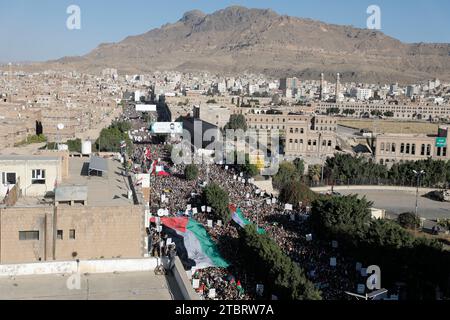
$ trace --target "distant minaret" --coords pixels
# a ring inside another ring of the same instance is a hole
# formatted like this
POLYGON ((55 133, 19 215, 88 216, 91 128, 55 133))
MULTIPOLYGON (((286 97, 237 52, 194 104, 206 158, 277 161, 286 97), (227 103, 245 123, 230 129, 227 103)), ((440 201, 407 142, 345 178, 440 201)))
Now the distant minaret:
POLYGON ((320 88, 320 100, 323 101, 324 99, 324 85, 325 87, 324 80, 324 74, 322 73, 321 72, 320 88))
POLYGON ((336 103, 341 102, 340 96, 341 90, 340 77, 340 73, 337 73, 336 88, 335 92, 336 98, 336 103))

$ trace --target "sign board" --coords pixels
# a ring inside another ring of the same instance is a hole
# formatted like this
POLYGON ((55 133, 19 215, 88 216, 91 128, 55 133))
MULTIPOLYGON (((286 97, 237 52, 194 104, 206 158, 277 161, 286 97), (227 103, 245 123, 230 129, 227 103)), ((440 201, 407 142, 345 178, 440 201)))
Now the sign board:
POLYGON ((330 266, 335 267, 336 267, 337 263, 336 259, 337 258, 334 257, 330 258, 330 266))
POLYGON ((194 289, 198 289, 200 286, 200 280, 198 279, 193 279, 193 287, 194 289))
POLYGON ((216 289, 209 289, 208 297, 211 299, 215 299, 216 297, 216 289))
POLYGON ((198 213, 198 209, 197 208, 193 208, 192 211, 192 212, 194 215, 198 213))
POLYGON ((277 199, 276 198, 272 198, 272 204, 276 204, 277 203, 277 199))
POLYGON ((436 147, 445 147, 447 146, 447 142, 445 137, 437 137, 436 140, 436 147))
POLYGON ((141 183, 143 188, 149 188, 150 186, 150 175, 148 174, 137 174, 136 177, 136 181, 140 183, 141 183))
POLYGON ((211 213, 212 212, 212 208, 211 207, 207 207, 207 213, 211 213))
POLYGON ((206 206, 202 206, 201 209, 202 212, 205 212, 206 210, 206 206))
POLYGON ((272 203, 271 199, 266 199, 266 203, 267 205, 271 205, 272 203))
POLYGON ((157 111, 157 107, 156 105, 152 105, 136 104, 136 111, 139 112, 155 112, 157 111))
POLYGON ((292 211, 293 209, 293 205, 291 204, 285 204, 285 210, 289 210, 292 211))
POLYGON ((183 134, 183 123, 179 122, 156 122, 151 125, 151 132, 157 134, 183 134))
POLYGON ((211 220, 207 220, 207 225, 209 228, 213 228, 213 221, 211 220))
POLYGON ((217 226, 222 227, 222 220, 218 220, 217 222, 217 226))

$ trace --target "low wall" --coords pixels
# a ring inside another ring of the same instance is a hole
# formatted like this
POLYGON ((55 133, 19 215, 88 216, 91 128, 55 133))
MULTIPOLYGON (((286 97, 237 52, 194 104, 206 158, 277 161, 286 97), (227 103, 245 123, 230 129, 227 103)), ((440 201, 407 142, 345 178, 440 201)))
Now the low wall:
POLYGON ((173 274, 179 288, 180 292, 185 300, 201 300, 200 296, 195 292, 192 286, 191 281, 190 282, 179 257, 177 257, 179 256, 175 257, 175 262, 174 266, 172 270, 173 274))
POLYGON ((138 272, 153 271, 157 265, 156 259, 150 258, 146 259, 129 259, 107 260, 102 260, 80 261, 78 264, 76 261, 54 262, 33 263, 27 264, 0 265, 0 277, 25 276, 59 274, 88 273, 94 274, 99 273, 130 272, 138 272))
MULTIPOLYGON (((334 186, 333 189, 335 191, 350 191, 355 190, 360 191, 364 190, 383 191, 398 191, 405 192, 416 193, 416 187, 387 186, 381 186, 334 186)), ((332 190, 332 186, 326 186, 324 187, 315 187, 310 189, 316 192, 327 192, 332 190)), ((436 188, 432 189, 433 188, 419 188, 419 194, 425 194, 429 192, 437 190, 436 188)))

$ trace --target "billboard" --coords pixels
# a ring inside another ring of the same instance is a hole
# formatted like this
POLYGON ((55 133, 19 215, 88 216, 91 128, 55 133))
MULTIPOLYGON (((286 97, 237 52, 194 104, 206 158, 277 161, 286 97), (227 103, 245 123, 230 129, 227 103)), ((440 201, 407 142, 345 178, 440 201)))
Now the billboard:
POLYGON ((439 137, 437 138, 436 139, 436 147, 446 147, 447 145, 447 139, 444 137, 439 137))
POLYGON ((157 110, 157 109, 156 105, 149 105, 141 104, 137 104, 136 107, 136 111, 139 112, 156 112, 157 110))
POLYGON ((151 125, 151 132, 157 134, 183 134, 183 123, 179 122, 171 122, 173 123, 167 122, 156 122, 151 125))

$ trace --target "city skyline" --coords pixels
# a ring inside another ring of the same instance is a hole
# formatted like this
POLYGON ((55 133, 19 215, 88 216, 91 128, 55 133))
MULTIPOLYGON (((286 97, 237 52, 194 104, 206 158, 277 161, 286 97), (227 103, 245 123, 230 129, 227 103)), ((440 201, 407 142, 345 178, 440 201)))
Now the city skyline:
POLYGON ((133 1, 131 5, 123 6, 119 4, 102 1, 91 3, 82 0, 76 1, 61 1, 57 3, 48 0, 37 3, 31 3, 27 1, 17 1, 12 4, 0 0, 0 36, 4 41, 4 49, 0 54, 0 63, 32 61, 44 61, 69 56, 85 55, 102 43, 118 42, 129 36, 141 34, 165 24, 178 21, 186 11, 197 9, 208 14, 232 5, 239 5, 251 8, 269 8, 280 14, 323 21, 331 24, 350 25, 360 28, 366 28, 366 21, 369 15, 365 12, 369 5, 378 5, 381 9, 382 26, 381 32, 407 43, 419 42, 440 43, 450 43, 450 35, 445 31, 450 29, 450 20, 446 16, 450 8, 450 3, 437 0, 427 4, 416 2, 412 5, 403 1, 392 3, 385 1, 346 1, 343 5, 330 1, 323 1, 319 3, 290 3, 286 1, 213 1, 196 1, 195 3, 182 1, 167 1, 162 3, 143 1, 133 1), (72 3, 81 7, 81 30, 67 30, 66 25, 67 15, 66 10, 72 3), (121 19, 125 23, 118 23, 121 19))

